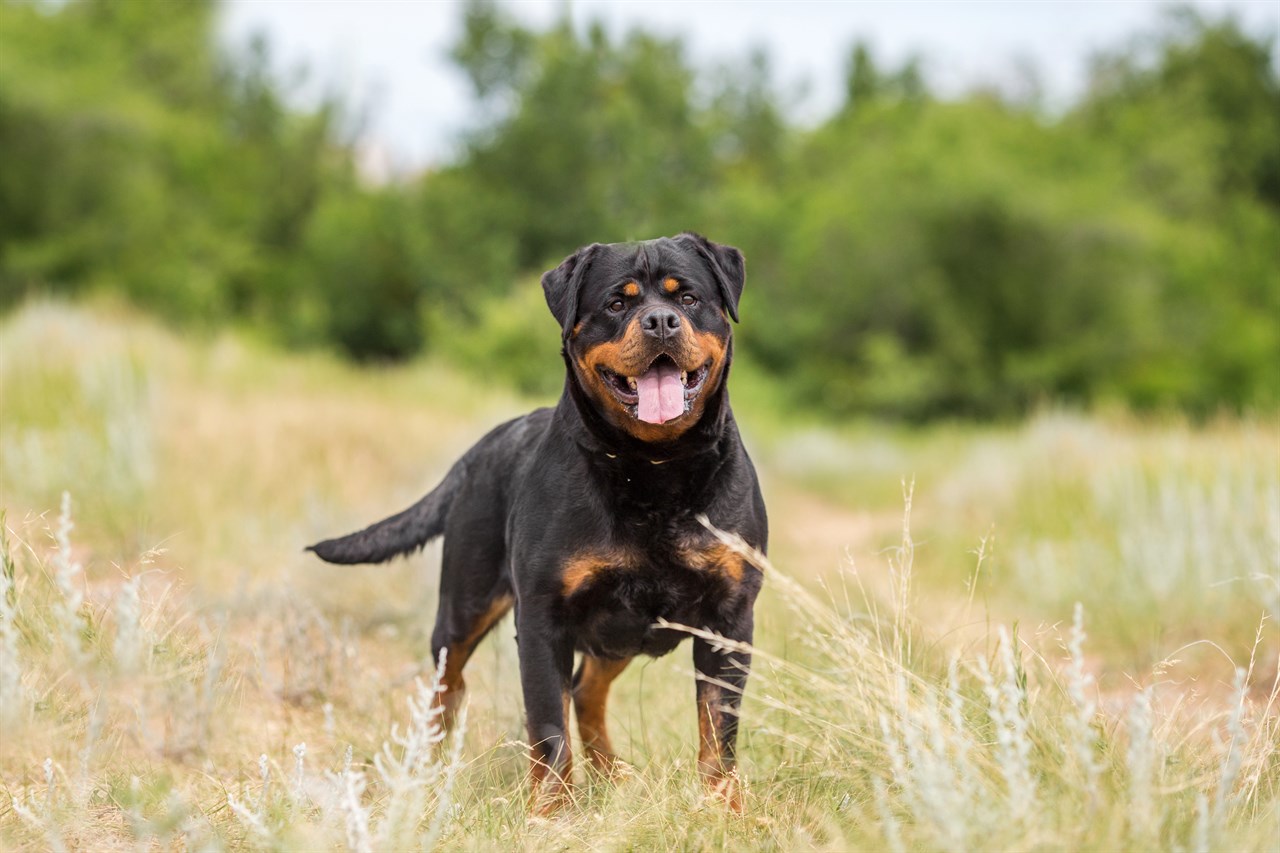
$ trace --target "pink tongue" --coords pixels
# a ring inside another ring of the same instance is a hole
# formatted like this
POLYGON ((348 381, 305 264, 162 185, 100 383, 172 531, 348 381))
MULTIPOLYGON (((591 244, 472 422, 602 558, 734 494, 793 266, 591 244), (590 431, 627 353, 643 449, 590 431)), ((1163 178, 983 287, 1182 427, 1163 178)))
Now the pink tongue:
POLYGON ((675 364, 663 358, 659 363, 651 367, 637 379, 637 390, 639 398, 637 416, 643 421, 656 424, 660 424, 684 414, 684 388, 680 380, 679 371, 675 364))

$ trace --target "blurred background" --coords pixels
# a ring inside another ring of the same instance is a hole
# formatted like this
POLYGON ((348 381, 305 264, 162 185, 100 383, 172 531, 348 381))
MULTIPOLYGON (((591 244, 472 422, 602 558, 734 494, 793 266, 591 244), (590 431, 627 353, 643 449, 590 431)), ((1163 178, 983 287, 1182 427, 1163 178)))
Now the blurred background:
POLYGON ((0 0, 0 731, 0 842, 1 849, 136 847, 187 833, 186 849, 335 847, 343 819, 295 809, 280 783, 270 817, 267 781, 314 776, 352 764, 370 773, 369 804, 392 801, 371 769, 428 658, 441 546, 375 568, 322 565, 303 545, 364 526, 416 501, 490 427, 559 395, 565 367, 537 278, 580 245, 695 230, 744 250, 748 272, 732 382, 734 406, 769 506, 771 577, 755 611, 759 659, 742 746, 761 818, 726 823, 704 807, 692 773, 696 726, 686 654, 635 665, 619 680, 611 714, 620 754, 641 768, 635 786, 591 795, 593 817, 563 827, 527 823, 517 655, 508 621, 472 662, 468 746, 443 849, 892 849, 962 849, 1275 849, 1280 586, 1280 4, 1269 2, 769 3, 195 0, 0 0), (1006 805, 1004 721, 1029 708, 1035 806, 1006 805), (910 745, 954 725, 966 731, 918 789, 878 740, 910 745), (938 724, 959 659, 970 722, 938 724), (241 823, 228 804, 252 792, 270 832, 241 823), (933 717, 902 715, 905 677, 920 703, 933 717), (907 817, 932 802, 952 803, 949 819, 907 817), (997 671, 1011 716, 985 700, 997 671), (891 735, 884 714, 912 722, 891 735))
POLYGON ((5 1, 0 10, 0 310, 10 312, 34 295, 129 303, 192 335, 232 326, 289 347, 330 349, 359 362, 395 362, 430 355, 527 394, 555 395, 562 380, 554 324, 545 312, 535 277, 579 245, 697 230, 745 251, 749 273, 739 340, 740 373, 779 407, 824 418, 861 414, 904 420, 1017 417, 1045 404, 1207 413, 1273 409, 1280 400, 1280 111, 1275 4, 905 4, 606 4, 191 2, 164 0, 5 1))

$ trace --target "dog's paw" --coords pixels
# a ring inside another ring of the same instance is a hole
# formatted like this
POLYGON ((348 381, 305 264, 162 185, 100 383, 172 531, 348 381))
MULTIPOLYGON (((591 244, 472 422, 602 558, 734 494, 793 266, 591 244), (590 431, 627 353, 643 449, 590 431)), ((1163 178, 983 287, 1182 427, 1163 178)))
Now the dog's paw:
POLYGON ((734 770, 724 774, 706 779, 707 791, 704 799, 708 802, 717 804, 736 815, 743 815, 745 811, 745 795, 743 782, 737 771, 734 770))
POLYGON ((635 767, 612 753, 593 752, 589 757, 591 766, 598 777, 614 782, 620 782, 633 777, 636 772, 635 767))

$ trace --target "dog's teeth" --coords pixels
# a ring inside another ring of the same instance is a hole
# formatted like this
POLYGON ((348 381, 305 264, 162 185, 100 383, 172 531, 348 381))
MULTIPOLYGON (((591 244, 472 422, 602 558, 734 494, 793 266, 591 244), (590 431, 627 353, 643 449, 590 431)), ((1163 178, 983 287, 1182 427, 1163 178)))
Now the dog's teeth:
POLYGON ((636 378, 632 377, 627 377, 627 382, 631 390, 637 390, 637 382, 636 378))
POLYGON ((688 372, 682 370, 680 376, 681 384, 686 385, 688 384, 688 372))

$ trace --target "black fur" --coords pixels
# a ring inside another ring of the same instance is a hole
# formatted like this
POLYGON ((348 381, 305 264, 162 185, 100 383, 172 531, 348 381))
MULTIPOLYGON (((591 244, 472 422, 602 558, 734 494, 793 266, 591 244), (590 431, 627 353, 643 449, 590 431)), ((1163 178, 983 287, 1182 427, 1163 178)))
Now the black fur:
POLYGON ((408 509, 347 536, 323 541, 307 548, 325 561, 336 564, 380 563, 418 550, 444 532, 446 519, 454 497, 466 476, 466 456, 454 465, 441 484, 408 509))
MULTIPOLYGON (((562 327, 567 372, 564 393, 555 407, 534 412, 496 427, 464 455, 436 489, 412 507, 357 533, 312 546, 320 558, 336 563, 379 562, 417 549, 433 537, 444 534, 440 597, 432 652, 449 649, 461 690, 461 664, 492 623, 486 616, 514 599, 522 684, 535 763, 563 778, 570 767, 564 692, 573 689, 574 651, 606 660, 667 653, 688 635, 659 625, 658 619, 706 629, 746 643, 752 639, 752 608, 762 580, 759 569, 721 550, 699 515, 763 552, 767 544, 767 518, 754 470, 739 436, 725 384, 732 355, 731 329, 745 277, 741 253, 690 233, 639 244, 592 245, 577 252, 542 278, 548 306, 562 327), (583 356, 619 343, 645 311, 678 309, 684 334, 696 335, 724 358, 714 385, 701 390, 697 421, 654 431, 627 420, 583 368, 583 356), (637 297, 618 296, 632 282, 643 292, 637 297), (663 288, 667 279, 678 282, 679 293, 663 288)), ((703 772, 714 780, 732 772, 739 692, 745 684, 750 656, 695 639, 694 660, 700 674, 731 686, 723 695, 699 685, 700 712, 714 716, 711 747, 704 741, 703 772)))

